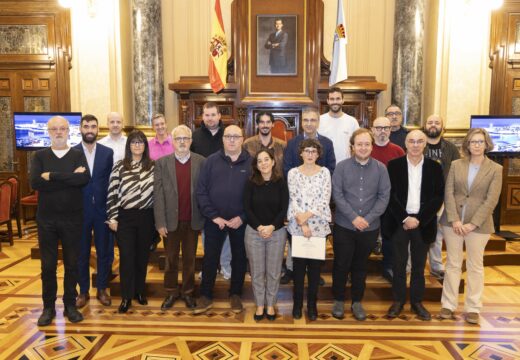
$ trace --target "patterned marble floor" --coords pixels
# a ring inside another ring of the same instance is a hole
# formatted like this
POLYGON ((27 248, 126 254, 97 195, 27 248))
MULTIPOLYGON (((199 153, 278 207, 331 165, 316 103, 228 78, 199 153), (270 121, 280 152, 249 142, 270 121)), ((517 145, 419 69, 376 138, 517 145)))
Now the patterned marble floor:
MULTIPOLYGON (((114 306, 104 308, 94 298, 82 311, 86 320, 76 325, 66 322, 62 315, 63 306, 58 302, 57 317, 53 325, 41 330, 35 324, 41 311, 39 268, 39 261, 30 259, 30 248, 35 245, 34 235, 16 241, 13 247, 5 245, 0 256, 0 359, 220 359, 329 359, 486 359, 493 360, 520 359, 520 266, 486 267, 485 305, 480 325, 466 325, 459 314, 452 321, 435 318, 430 322, 421 322, 407 309, 400 318, 392 320, 383 318, 390 301, 373 301, 365 303, 370 318, 361 324, 349 316, 341 321, 330 316, 331 301, 319 303, 319 319, 313 322, 291 319, 291 302, 284 301, 279 304, 279 316, 275 322, 262 321, 257 324, 253 319, 253 302, 246 302, 246 312, 237 315, 231 312, 226 301, 217 301, 214 309, 203 315, 194 316, 179 301, 171 311, 160 312, 160 298, 151 299, 149 306, 135 305, 127 315, 117 314, 118 299, 114 299, 114 306)), ((426 303, 427 307, 435 313, 440 307, 438 303, 426 303)), ((518 243, 509 244, 509 251, 520 251, 518 243)), ((62 277, 64 268, 60 265, 57 276, 62 277)))

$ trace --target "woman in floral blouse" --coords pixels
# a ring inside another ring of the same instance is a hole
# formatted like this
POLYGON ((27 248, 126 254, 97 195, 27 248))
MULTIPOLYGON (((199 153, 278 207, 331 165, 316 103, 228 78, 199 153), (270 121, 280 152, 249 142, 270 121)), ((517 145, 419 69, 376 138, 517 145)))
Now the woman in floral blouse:
MULTIPOLYGON (((331 194, 331 174, 327 168, 319 166, 316 162, 322 154, 322 146, 316 139, 304 139, 299 146, 299 153, 304 163, 296 168, 291 169, 288 174, 289 199, 288 220, 288 232, 293 236, 318 237, 326 237, 330 232, 331 211, 329 205, 331 194)), ((319 260, 293 257, 293 264, 294 287, 293 292, 293 318, 298 319, 302 317, 304 282, 306 272, 308 279, 307 304, 308 318, 312 321, 317 319, 317 297, 320 275, 320 268, 323 261, 319 260)))

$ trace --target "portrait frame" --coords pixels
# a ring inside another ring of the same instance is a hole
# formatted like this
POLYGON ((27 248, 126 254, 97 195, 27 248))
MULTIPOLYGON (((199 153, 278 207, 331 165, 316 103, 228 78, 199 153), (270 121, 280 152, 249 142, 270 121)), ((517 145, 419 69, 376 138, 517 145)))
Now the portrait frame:
POLYGON ((297 76, 298 54, 298 15, 294 14, 256 14, 257 45, 256 54, 257 63, 256 66, 256 76, 297 76), (283 25, 278 34, 276 25, 279 22, 283 25))

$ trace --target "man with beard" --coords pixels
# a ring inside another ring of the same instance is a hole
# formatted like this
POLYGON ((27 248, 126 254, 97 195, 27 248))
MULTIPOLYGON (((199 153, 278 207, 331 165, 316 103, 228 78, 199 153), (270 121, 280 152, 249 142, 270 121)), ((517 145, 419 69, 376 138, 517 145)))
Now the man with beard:
POLYGON ((344 102, 342 90, 337 87, 333 87, 328 90, 327 103, 329 106, 329 112, 321 115, 318 132, 332 140, 334 148, 334 152, 336 160, 336 164, 345 159, 350 158, 350 146, 349 142, 353 132, 359 128, 359 123, 355 118, 346 114, 342 110, 342 106, 344 102))
POLYGON ((394 104, 390 104, 385 110, 385 116, 391 121, 391 126, 390 141, 395 144, 400 146, 406 152, 405 140, 408 130, 402 126, 403 116, 400 107, 394 104))
POLYGON ((106 207, 109 179, 113 164, 113 149, 96 142, 98 131, 98 119, 93 115, 87 114, 82 117, 80 124, 80 130, 82 137, 82 142, 74 147, 84 153, 87 160, 90 180, 83 190, 83 225, 78 263, 78 281, 80 289, 76 302, 78 308, 85 306, 89 299, 90 276, 89 267, 91 249, 92 231, 94 235, 94 242, 96 250, 97 268, 96 286, 97 290, 96 297, 103 306, 111 306, 111 298, 107 292, 109 275, 111 264, 109 257, 110 253, 109 229, 106 223, 107 217, 106 207))
POLYGON ((286 146, 285 142, 272 136, 272 130, 274 126, 274 117, 271 113, 265 111, 259 112, 256 117, 256 122, 258 130, 258 135, 249 138, 245 141, 243 146, 246 151, 248 151, 253 158, 257 152, 263 149, 273 149, 275 157, 275 165, 279 170, 281 175, 283 168, 283 153, 286 146))
POLYGON ((63 292, 64 316, 71 322, 75 323, 83 320, 82 314, 77 310, 75 302, 77 293, 76 289, 78 268, 77 263, 83 218, 82 187, 89 182, 88 164, 82 151, 68 147, 69 125, 68 120, 60 116, 54 116, 47 122, 47 127, 52 146, 36 152, 31 163, 31 187, 39 192, 37 212, 38 240, 41 257, 42 298, 44 305, 43 311, 37 322, 38 326, 49 326, 56 315, 55 305, 57 294, 57 281, 58 243, 61 242, 64 268, 63 292))
MULTIPOLYGON (((379 117, 374 120, 372 127, 372 131, 375 141, 371 155, 373 158, 381 162, 387 167, 388 162, 396 158, 404 156, 405 154, 404 150, 399 146, 391 142, 389 138, 391 130, 390 120, 386 117, 379 117)), ((382 277, 391 283, 393 278, 392 261, 392 245, 389 238, 382 237, 376 248, 375 253, 383 252, 383 268, 382 277)))
MULTIPOLYGON (((424 152, 424 156, 440 163, 443 171, 444 180, 446 180, 452 161, 456 160, 460 158, 460 154, 456 146, 442 137, 444 129, 444 122, 441 116, 434 114, 428 117, 424 125, 423 130, 427 137, 427 143, 424 152)), ((438 225, 436 238, 435 242, 431 244, 429 251, 430 273, 438 279, 444 279, 444 266, 442 262, 442 242, 443 238, 442 227, 438 225)), ((438 220, 442 212, 442 208, 438 214, 438 220)))

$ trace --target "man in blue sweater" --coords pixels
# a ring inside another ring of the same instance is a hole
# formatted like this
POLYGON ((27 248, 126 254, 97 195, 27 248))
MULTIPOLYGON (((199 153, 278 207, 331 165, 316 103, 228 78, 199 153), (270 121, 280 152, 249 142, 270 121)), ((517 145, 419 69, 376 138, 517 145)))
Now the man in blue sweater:
POLYGON ((242 292, 247 263, 244 243, 245 223, 245 212, 243 206, 243 195, 245 185, 250 175, 251 163, 251 158, 248 152, 242 149, 243 139, 243 132, 238 126, 232 125, 225 129, 223 137, 224 148, 208 157, 200 173, 196 193, 197 202, 201 213, 206 219, 204 229, 205 233, 204 254, 202 269, 202 278, 200 286, 200 297, 194 310, 194 315, 203 313, 212 307, 212 294, 221 250, 225 239, 229 235, 232 255, 231 266, 230 302, 232 311, 239 314, 243 309, 240 296, 242 292))

